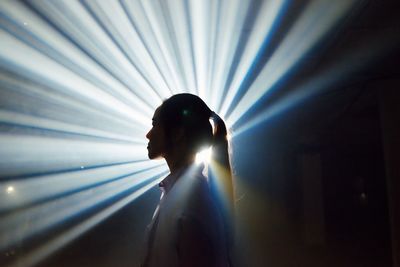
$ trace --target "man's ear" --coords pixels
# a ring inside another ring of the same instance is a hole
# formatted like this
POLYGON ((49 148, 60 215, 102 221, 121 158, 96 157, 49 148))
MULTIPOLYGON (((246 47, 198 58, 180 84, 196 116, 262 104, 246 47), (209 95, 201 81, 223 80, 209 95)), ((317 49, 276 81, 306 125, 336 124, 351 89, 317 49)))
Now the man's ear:
POLYGON ((173 132, 172 138, 174 143, 177 144, 181 143, 185 141, 185 131, 183 127, 178 127, 174 129, 173 132))

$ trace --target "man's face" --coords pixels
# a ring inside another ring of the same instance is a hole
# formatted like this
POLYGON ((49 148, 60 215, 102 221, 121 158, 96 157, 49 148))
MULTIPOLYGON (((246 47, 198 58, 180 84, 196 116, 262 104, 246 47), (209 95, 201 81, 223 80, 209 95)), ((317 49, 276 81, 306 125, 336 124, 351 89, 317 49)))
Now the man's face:
POLYGON ((166 147, 164 128, 161 124, 159 120, 159 107, 155 112, 152 121, 152 127, 148 133, 147 132, 146 137, 149 141, 147 148, 148 150, 148 155, 149 159, 153 159, 166 156, 165 155, 166 147))

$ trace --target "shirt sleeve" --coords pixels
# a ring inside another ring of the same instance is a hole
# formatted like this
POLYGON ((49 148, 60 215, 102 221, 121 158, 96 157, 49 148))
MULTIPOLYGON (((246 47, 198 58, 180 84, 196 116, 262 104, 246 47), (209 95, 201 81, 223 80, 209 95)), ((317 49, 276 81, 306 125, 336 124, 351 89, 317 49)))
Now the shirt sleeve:
POLYGON ((178 222, 177 251, 179 262, 179 267, 200 267, 209 266, 211 267, 216 266, 217 257, 215 248, 212 246, 214 245, 210 237, 210 233, 207 233, 206 229, 198 220, 193 217, 187 216, 182 216, 178 222))

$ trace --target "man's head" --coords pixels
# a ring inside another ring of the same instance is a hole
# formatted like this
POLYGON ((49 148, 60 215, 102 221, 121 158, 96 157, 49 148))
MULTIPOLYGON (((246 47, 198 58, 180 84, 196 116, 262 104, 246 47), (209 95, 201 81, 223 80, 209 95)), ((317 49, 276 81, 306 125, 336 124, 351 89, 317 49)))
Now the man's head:
POLYGON ((204 102, 197 96, 190 94, 177 94, 164 101, 162 105, 156 109, 153 119, 153 127, 146 136, 149 140, 149 145, 148 150, 150 159, 161 157, 173 152, 173 150, 178 148, 187 154, 196 154, 202 147, 211 145, 213 138, 212 128, 209 120, 212 114, 212 112, 204 102))

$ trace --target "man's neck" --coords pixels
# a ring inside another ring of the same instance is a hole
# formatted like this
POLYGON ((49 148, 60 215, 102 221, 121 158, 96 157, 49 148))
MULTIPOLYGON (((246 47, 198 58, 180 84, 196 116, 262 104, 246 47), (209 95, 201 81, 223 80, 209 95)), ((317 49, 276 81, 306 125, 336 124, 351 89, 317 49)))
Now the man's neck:
POLYGON ((182 154, 177 154, 174 156, 166 156, 165 159, 169 168, 171 174, 174 174, 181 169, 186 167, 190 165, 194 162, 194 156, 190 155, 182 156, 182 154))

